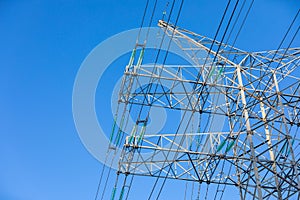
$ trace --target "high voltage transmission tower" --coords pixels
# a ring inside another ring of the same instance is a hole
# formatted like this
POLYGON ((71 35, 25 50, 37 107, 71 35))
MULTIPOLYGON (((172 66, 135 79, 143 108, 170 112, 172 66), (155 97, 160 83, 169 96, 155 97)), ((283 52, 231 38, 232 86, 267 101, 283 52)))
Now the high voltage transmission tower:
MULTIPOLYGON (((300 81, 299 76, 300 48, 291 48, 258 52, 247 52, 209 38, 172 25, 160 19, 159 25, 167 36, 173 40, 194 65, 142 65, 141 60, 144 53, 144 46, 139 44, 132 54, 129 64, 125 71, 119 96, 119 102, 124 105, 124 110, 117 115, 111 140, 123 146, 122 152, 120 157, 118 175, 125 174, 125 178, 120 194, 120 200, 129 192, 130 188, 127 177, 136 175, 156 177, 157 180, 175 179, 195 182, 210 185, 216 200, 229 195, 224 192, 226 187, 234 187, 239 191, 240 199, 300 199, 300 181, 300 137, 298 133, 300 124, 300 81), (150 118, 149 114, 154 107, 158 109, 165 109, 175 113, 181 113, 181 119, 172 118, 173 128, 154 133, 147 130, 150 118), (130 130, 127 136, 123 128, 130 115, 130 109, 140 110, 135 119, 135 125, 126 128, 130 130), (119 128, 115 127, 118 122, 119 128)), ((116 191, 115 186, 111 199, 115 199, 116 191)))

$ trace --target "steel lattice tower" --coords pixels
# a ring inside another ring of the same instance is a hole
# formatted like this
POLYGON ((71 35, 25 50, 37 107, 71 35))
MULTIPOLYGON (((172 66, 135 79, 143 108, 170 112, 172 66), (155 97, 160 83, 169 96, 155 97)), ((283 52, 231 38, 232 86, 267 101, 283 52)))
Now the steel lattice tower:
MULTIPOLYGON (((277 199, 300 198, 300 162, 300 138, 298 132, 300 124, 300 82, 299 76, 300 48, 294 48, 256 52, 246 52, 229 45, 221 43, 184 29, 159 21, 159 25, 165 33, 177 44, 193 63, 193 67, 185 65, 144 65, 131 59, 125 71, 118 100, 127 106, 134 105, 150 109, 154 107, 176 111, 183 112, 185 120, 175 122, 182 125, 174 132, 151 133, 147 131, 147 117, 138 117, 128 136, 123 140, 124 146, 119 163, 119 173, 175 179, 237 187, 241 199, 277 199), (211 121, 212 116, 216 120, 223 118, 225 122, 221 130, 215 130, 211 121), (141 84, 141 78, 151 83, 146 85, 141 84), (170 86, 168 88, 161 86, 162 82, 170 86), (200 125, 195 128, 193 120, 200 125), (209 123, 206 127, 202 127, 204 123, 209 123)), ((119 119, 122 124, 127 115, 123 114, 119 119)))

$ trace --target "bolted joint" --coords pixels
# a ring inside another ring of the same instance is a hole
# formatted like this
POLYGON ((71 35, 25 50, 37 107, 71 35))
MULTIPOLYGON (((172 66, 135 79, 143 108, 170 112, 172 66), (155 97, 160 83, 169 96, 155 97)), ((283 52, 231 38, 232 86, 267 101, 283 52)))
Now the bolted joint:
POLYGON ((127 171, 123 174, 125 174, 127 176, 131 173, 127 171))
POLYGON ((253 135, 253 131, 252 130, 248 130, 246 131, 247 135, 253 135))

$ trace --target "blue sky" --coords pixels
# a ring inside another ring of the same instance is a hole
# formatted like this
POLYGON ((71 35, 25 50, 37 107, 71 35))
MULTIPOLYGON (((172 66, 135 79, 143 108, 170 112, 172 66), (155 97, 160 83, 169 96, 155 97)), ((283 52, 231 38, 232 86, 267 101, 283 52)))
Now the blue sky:
MULTIPOLYGON (((1 133, 0 148, 0 199, 6 200, 93 199, 98 181, 101 164, 91 156, 81 143, 76 131, 72 116, 72 90, 76 74, 83 60, 96 45, 109 37, 122 31, 138 27, 140 23, 145 0, 132 0, 66 1, 42 1, 2 0, 0 4, 0 58, 1 62, 0 85, 1 96, 0 101, 0 129, 1 133)), ((250 51, 269 49, 276 49, 292 19, 300 6, 300 1, 296 0, 288 1, 270 0, 256 1, 244 28, 235 46, 250 51)), ((216 0, 194 1, 186 0, 178 25, 207 36, 213 37, 227 1, 216 0)), ((293 46, 300 46, 299 34, 293 46)), ((117 70, 118 76, 122 76, 122 68, 126 63, 117 70)), ((111 110, 105 110, 100 114, 104 115, 111 110)), ((300 21, 298 17, 297 25, 300 21)))

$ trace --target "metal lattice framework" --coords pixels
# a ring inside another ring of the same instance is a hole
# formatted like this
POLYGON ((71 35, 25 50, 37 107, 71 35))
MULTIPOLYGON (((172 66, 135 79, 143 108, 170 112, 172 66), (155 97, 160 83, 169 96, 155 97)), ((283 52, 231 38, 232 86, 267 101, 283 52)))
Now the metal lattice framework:
POLYGON ((139 117, 124 141, 124 146, 119 163, 119 171, 122 173, 184 180, 210 184, 232 185, 238 189, 241 199, 245 199, 249 197, 257 199, 287 199, 291 197, 300 198, 299 192, 300 188, 300 138, 298 132, 300 124, 300 82, 299 76, 300 48, 293 48, 249 53, 189 31, 168 24, 160 20, 159 25, 164 31, 181 49, 194 65, 142 65, 139 61, 135 65, 133 58, 130 62, 125 71, 119 97, 119 101, 127 105, 143 106, 151 113, 151 107, 155 107, 184 113, 184 120, 177 122, 176 131, 153 133, 147 131, 147 121, 139 117), (221 129, 213 128, 218 120, 226 120, 221 129), (142 84, 146 81, 151 84, 142 84))

